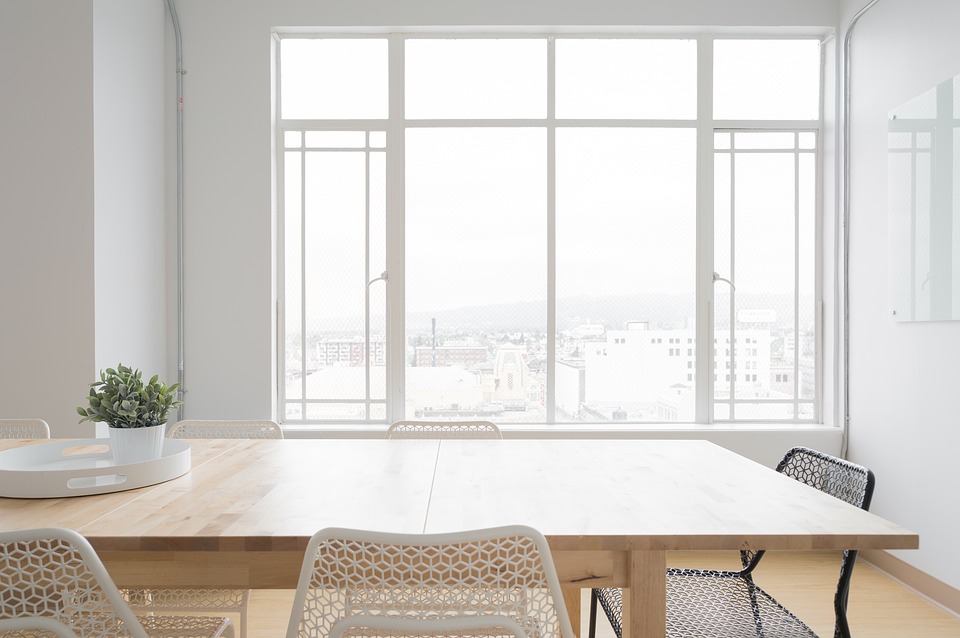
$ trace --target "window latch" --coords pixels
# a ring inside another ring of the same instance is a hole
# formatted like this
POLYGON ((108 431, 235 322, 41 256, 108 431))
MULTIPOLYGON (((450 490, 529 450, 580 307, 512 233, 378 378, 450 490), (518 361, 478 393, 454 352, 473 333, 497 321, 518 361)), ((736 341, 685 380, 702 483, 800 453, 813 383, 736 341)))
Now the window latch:
POLYGON ((733 282, 729 279, 722 277, 715 270, 713 273, 712 280, 715 284, 718 280, 724 282, 731 286, 731 289, 735 291, 735 286, 733 282))
POLYGON ((382 281, 386 282, 388 279, 388 275, 387 271, 383 271, 380 276, 371 280, 367 284, 367 288, 378 281, 382 281))

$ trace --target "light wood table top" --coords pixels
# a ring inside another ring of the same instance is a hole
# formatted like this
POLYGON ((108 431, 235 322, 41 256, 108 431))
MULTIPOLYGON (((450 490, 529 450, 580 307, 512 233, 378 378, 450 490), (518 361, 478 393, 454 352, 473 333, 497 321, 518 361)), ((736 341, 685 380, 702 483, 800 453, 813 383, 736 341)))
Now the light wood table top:
POLYGON ((443 441, 425 531, 435 532, 514 523, 531 525, 543 531, 555 549, 629 549, 704 550, 761 548, 768 549, 823 549, 916 548, 916 534, 711 443, 694 440, 512 440, 505 443, 497 441, 443 441))
MULTIPOLYGON (((400 532, 440 532, 509 524, 528 524, 543 532, 552 548, 575 627, 579 626, 579 587, 626 586, 624 634, 633 638, 661 638, 665 631, 665 551, 677 549, 916 549, 917 535, 879 517, 857 509, 719 447, 703 441, 567 440, 428 441, 424 440, 290 440, 191 441, 193 468, 189 474, 159 485, 101 496, 27 500, 0 498, 0 530, 48 526, 72 527, 89 538, 120 586, 295 587, 306 543, 312 534, 327 525, 400 532)), ((0 450, 19 444, 0 441, 0 450)))

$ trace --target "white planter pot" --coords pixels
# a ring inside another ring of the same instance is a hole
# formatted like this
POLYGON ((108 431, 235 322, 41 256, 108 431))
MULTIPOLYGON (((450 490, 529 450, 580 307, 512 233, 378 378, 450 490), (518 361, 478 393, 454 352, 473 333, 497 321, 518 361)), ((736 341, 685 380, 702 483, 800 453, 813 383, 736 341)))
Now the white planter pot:
POLYGON ((113 456, 114 464, 119 465, 144 462, 159 459, 162 455, 165 432, 165 424, 155 426, 136 428, 108 428, 110 446, 113 456))

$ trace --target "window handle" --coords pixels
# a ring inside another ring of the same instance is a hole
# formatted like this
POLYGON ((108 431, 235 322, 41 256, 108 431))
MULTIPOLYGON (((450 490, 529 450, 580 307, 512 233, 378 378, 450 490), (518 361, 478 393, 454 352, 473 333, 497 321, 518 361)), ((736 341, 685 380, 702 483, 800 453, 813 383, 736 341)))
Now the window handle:
POLYGON ((387 271, 383 271, 380 276, 371 280, 367 284, 367 288, 378 281, 388 281, 388 275, 387 271))
POLYGON ((735 291, 735 286, 733 282, 729 279, 722 277, 714 270, 712 280, 714 283, 718 281, 725 282, 731 286, 731 289, 735 291))

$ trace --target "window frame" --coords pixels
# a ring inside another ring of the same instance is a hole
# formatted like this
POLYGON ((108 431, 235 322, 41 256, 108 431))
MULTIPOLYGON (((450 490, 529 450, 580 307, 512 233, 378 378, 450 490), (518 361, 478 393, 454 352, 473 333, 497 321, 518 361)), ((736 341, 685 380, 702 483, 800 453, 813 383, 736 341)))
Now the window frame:
MULTIPOLYGON (((716 367, 713 349, 714 261, 714 131, 814 131, 817 135, 815 213, 815 348, 814 419, 770 422, 780 425, 823 423, 824 370, 823 295, 823 173, 825 162, 823 147, 825 78, 822 46, 819 65, 820 111, 817 120, 713 120, 713 42, 724 39, 793 40, 819 39, 808 31, 767 33, 745 32, 607 32, 573 31, 560 33, 499 31, 461 32, 454 30, 367 32, 280 30, 273 33, 273 166, 276 212, 276 341, 277 345, 276 400, 278 420, 289 426, 344 425, 348 428, 387 423, 408 417, 405 411, 405 232, 404 138, 407 128, 460 126, 481 127, 544 127, 547 132, 547 302, 546 423, 527 423, 523 426, 575 425, 587 429, 603 429, 601 422, 556 421, 557 320, 556 315, 556 130, 566 126, 661 128, 689 128, 695 130, 697 139, 696 248, 694 353, 695 419, 679 425, 735 424, 744 422, 714 419, 716 367), (387 310, 386 335, 386 419, 349 420, 290 420, 285 419, 284 226, 284 133, 289 130, 386 131, 386 264, 387 310), (547 117, 523 119, 406 119, 403 106, 404 45, 407 39, 542 39, 547 41, 547 117), (697 48, 697 119, 559 119, 555 117, 555 41, 562 39, 668 39, 695 40, 697 48), (287 38, 386 39, 388 48, 389 110, 387 119, 325 120, 297 120, 280 118, 280 42, 287 38)), ((620 422, 616 425, 656 426, 656 422, 620 422)))

